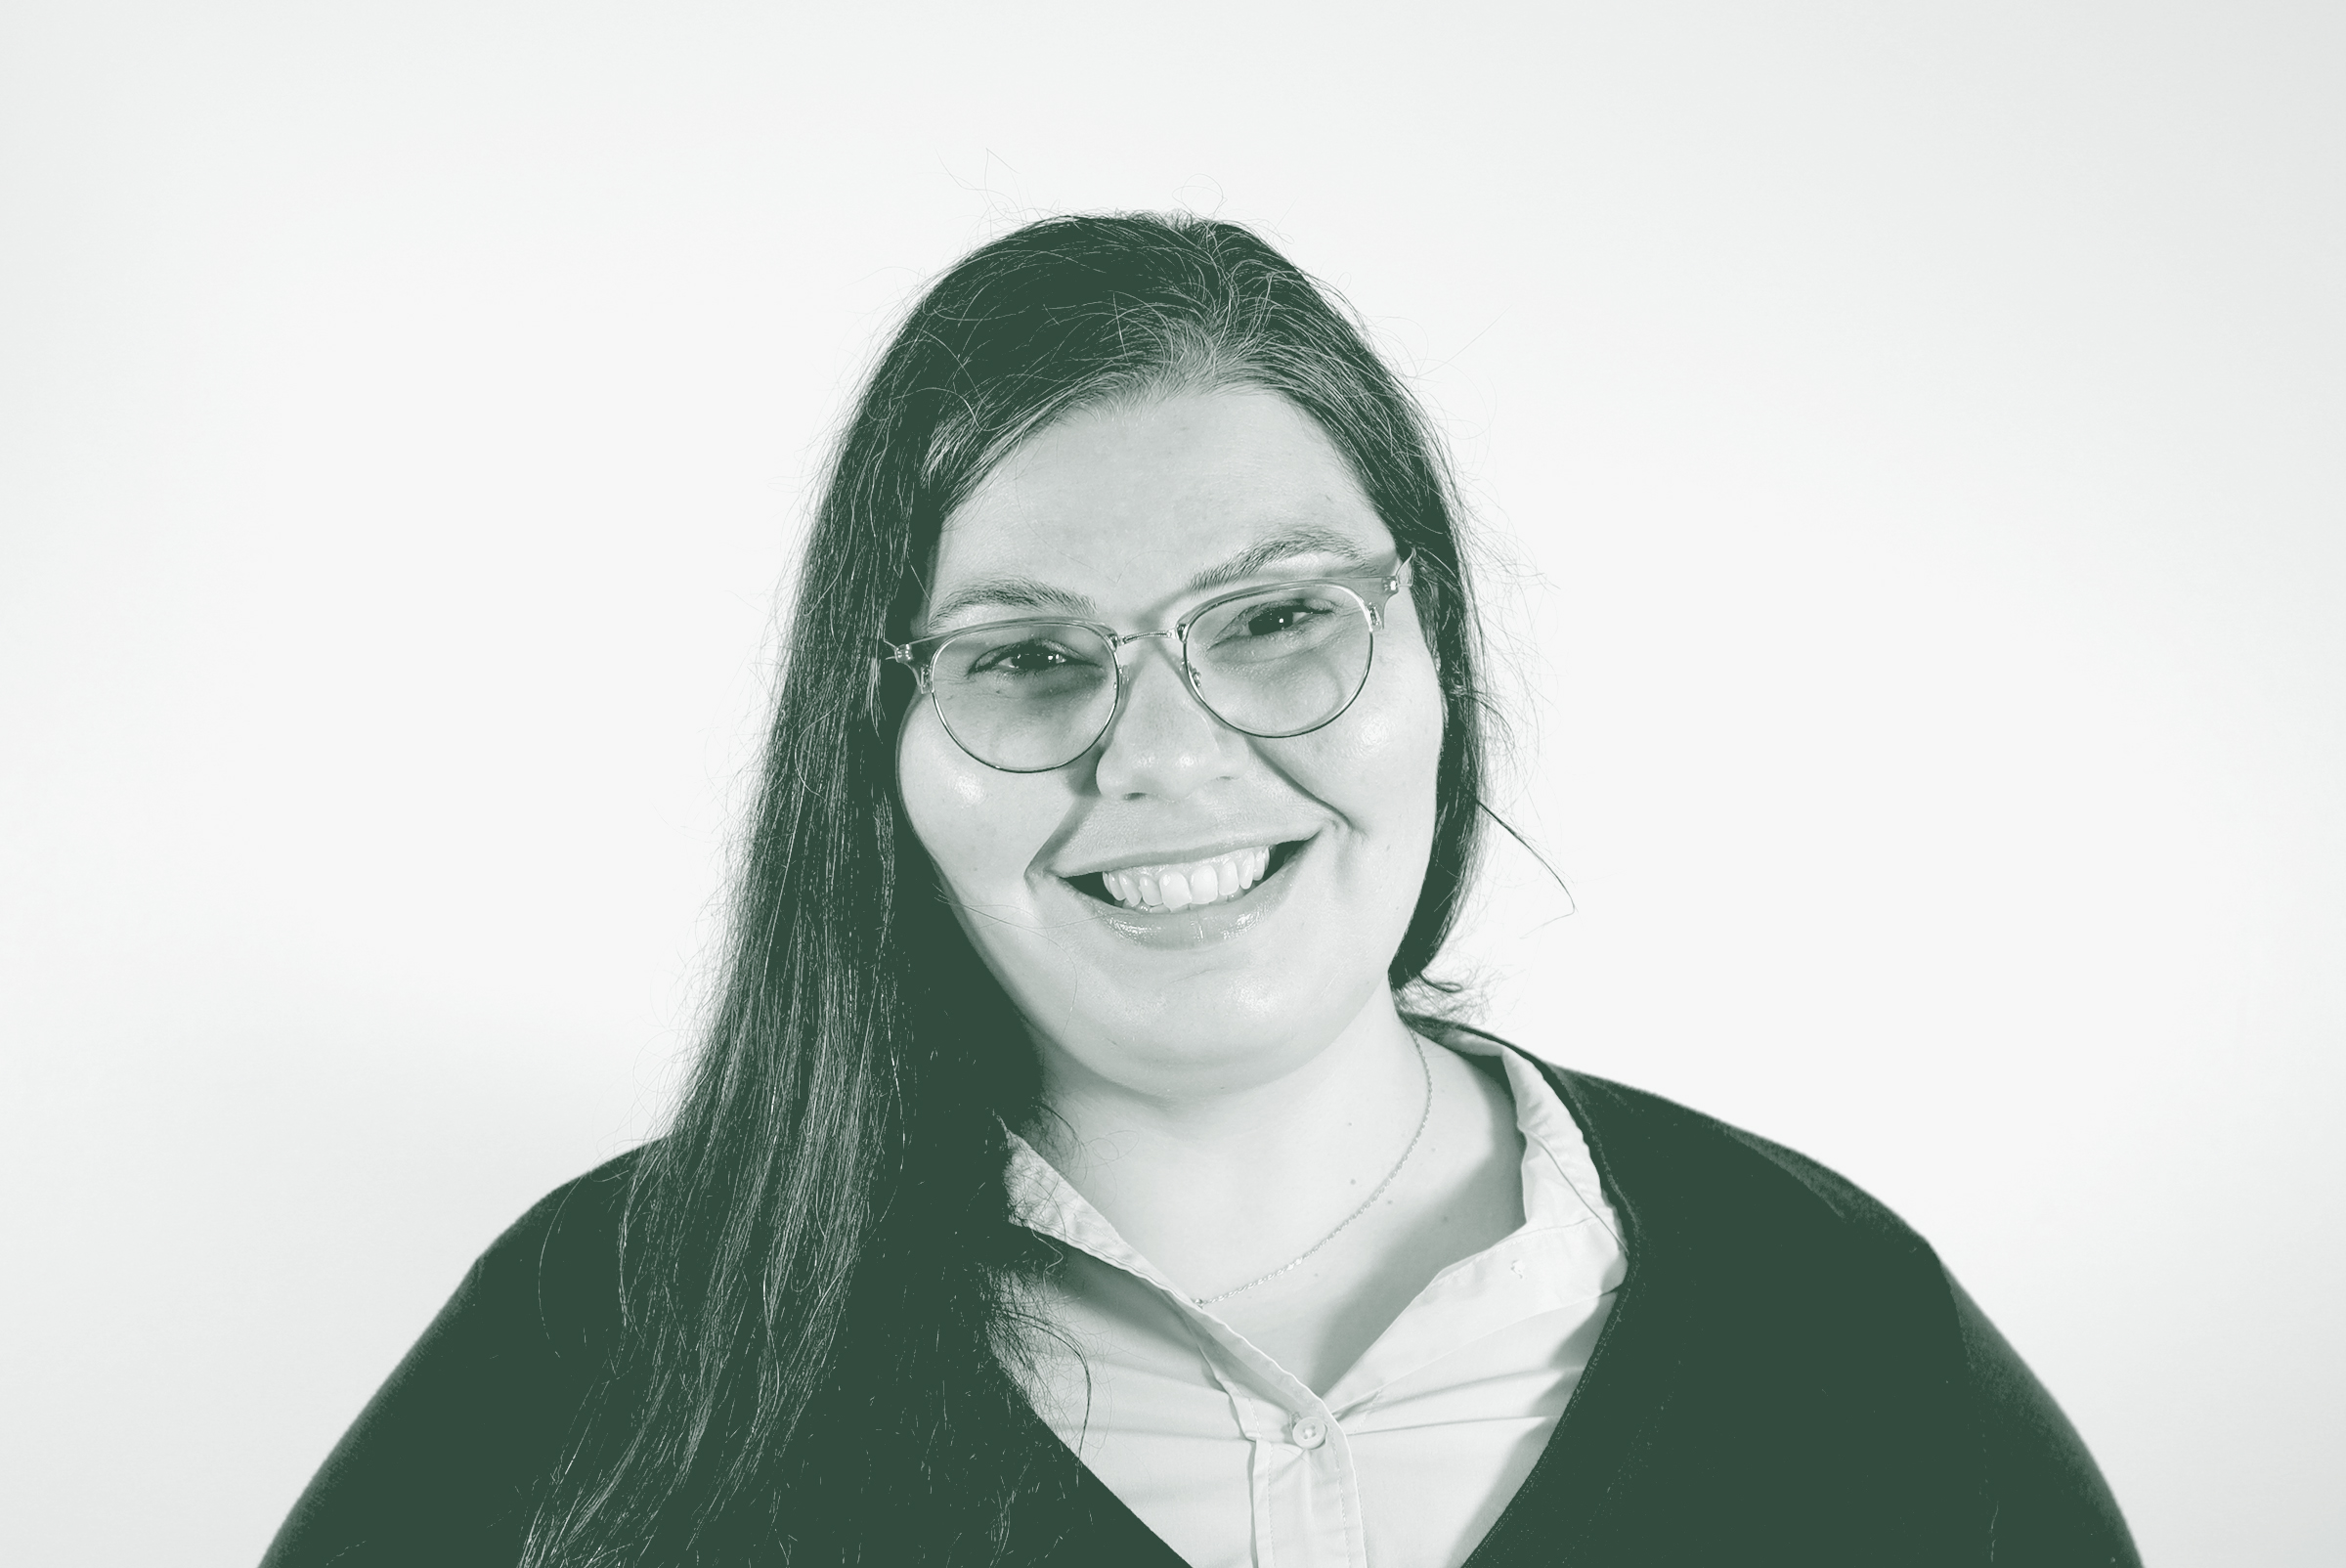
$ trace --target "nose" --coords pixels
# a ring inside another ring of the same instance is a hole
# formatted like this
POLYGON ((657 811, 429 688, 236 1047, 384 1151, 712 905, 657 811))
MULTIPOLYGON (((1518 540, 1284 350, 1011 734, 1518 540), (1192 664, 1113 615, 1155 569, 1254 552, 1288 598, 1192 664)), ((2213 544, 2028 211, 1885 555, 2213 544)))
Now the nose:
POLYGON ((1119 710, 1103 738, 1094 770, 1099 793, 1109 798, 1154 797, 1177 800, 1209 781, 1231 775, 1235 758, 1233 747, 1243 740, 1209 715, 1185 684, 1178 647, 1169 638, 1151 637, 1135 644, 1124 670, 1119 710))

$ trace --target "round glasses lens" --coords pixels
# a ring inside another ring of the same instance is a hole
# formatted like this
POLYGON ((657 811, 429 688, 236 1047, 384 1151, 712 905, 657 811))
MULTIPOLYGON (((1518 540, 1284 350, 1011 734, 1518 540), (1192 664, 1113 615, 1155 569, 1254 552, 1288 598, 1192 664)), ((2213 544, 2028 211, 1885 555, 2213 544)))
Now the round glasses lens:
POLYGON ((973 630, 938 646, 931 667, 931 688, 940 720, 959 745, 989 765, 1009 771, 1040 771, 1065 764, 1087 750, 1112 717, 1117 681, 1113 652, 1100 634, 1080 625, 1031 621, 973 630))
POLYGON ((1305 733, 1330 721, 1348 707, 1362 687, 1368 672, 1374 636, 1366 602, 1350 590, 1334 584, 1285 585, 1217 605, 1192 625, 1188 642, 1190 664, 1199 696, 1221 719, 1243 731, 1269 737, 1305 733))

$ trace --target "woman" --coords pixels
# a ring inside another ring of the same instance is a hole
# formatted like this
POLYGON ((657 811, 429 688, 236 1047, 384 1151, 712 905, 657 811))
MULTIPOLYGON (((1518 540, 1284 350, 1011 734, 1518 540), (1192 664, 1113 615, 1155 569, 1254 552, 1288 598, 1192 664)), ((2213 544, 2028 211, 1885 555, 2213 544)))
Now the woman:
POLYGON ((1405 390, 1310 281, 1242 228, 1126 216, 1037 223, 971 255, 928 291, 876 369, 842 441, 805 560, 719 1014, 691 1089, 667 1136, 551 1195, 492 1248, 324 1468, 274 1545, 268 1564, 1176 1563, 2105 1563, 2136 1560, 2108 1491, 2054 1405, 1916 1236, 1854 1188, 1801 1156, 1639 1092, 1547 1067, 1443 1017, 1429 968, 1453 924, 1477 847, 1483 725, 1473 608, 1439 450, 1405 390))

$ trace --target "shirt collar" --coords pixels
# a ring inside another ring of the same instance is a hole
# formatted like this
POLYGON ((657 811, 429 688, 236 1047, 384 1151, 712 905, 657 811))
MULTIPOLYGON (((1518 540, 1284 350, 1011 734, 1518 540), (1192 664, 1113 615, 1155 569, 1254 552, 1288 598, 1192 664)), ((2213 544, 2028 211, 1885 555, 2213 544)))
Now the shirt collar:
MULTIPOLYGON (((1503 1042, 1461 1032, 1449 1041, 1429 1042, 1464 1055, 1499 1058, 1507 1078, 1524 1143, 1522 1173, 1524 1233, 1564 1228, 1594 1220, 1619 1246, 1620 1224, 1605 1197, 1586 1142, 1554 1087, 1536 1064, 1503 1042)), ((1021 1137, 1006 1128, 1011 1154, 1007 1178, 1012 1218, 1027 1229, 1090 1254, 1180 1297, 1179 1288, 1157 1272, 1067 1180, 1021 1137)))

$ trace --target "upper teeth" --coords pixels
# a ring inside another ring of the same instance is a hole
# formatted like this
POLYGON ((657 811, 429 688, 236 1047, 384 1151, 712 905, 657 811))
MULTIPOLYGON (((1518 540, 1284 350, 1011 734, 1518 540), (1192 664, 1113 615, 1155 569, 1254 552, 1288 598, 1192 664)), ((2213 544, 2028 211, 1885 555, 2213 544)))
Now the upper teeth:
POLYGON ((1192 862, 1125 867, 1101 873, 1108 893, 1125 906, 1136 909, 1171 911, 1234 898, 1262 879, 1267 867, 1270 847, 1258 847, 1192 862))

